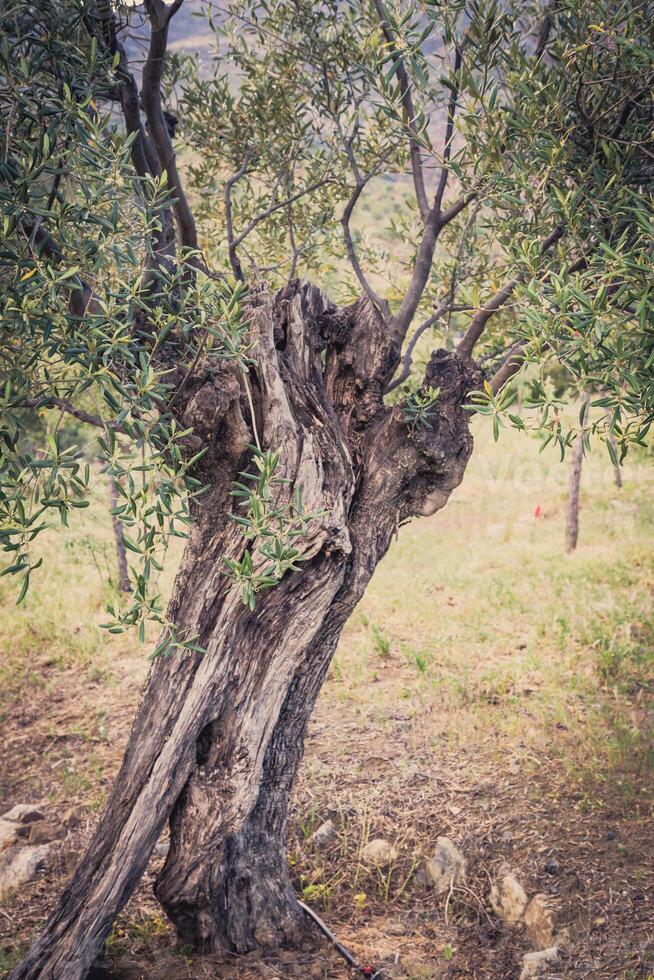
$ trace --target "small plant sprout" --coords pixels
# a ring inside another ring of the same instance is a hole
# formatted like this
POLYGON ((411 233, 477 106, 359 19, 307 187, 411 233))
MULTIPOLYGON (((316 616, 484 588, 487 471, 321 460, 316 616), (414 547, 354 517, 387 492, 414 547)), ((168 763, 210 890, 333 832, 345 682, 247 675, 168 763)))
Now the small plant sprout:
POLYGON ((241 590, 243 602, 251 609, 255 608, 257 593, 276 585, 287 572, 300 570, 299 562, 303 560, 303 551, 297 546, 298 539, 306 535, 310 522, 324 515, 324 511, 305 512, 300 487, 296 488, 291 500, 283 505, 276 502, 276 490, 289 481, 277 475, 280 459, 280 451, 262 450, 255 446, 250 446, 256 473, 240 472, 244 482, 236 482, 230 496, 237 498, 244 514, 232 514, 233 520, 240 525, 247 548, 240 559, 225 557, 226 574, 241 590))
POLYGON ((413 393, 408 393, 405 397, 402 409, 402 417, 413 433, 420 428, 433 428, 430 414, 438 399, 440 389, 430 386, 425 389, 420 389, 413 393))
POLYGON ((380 628, 373 624, 371 630, 373 638, 373 642, 375 649, 379 656, 385 659, 388 659, 390 655, 390 642, 389 640, 380 628))

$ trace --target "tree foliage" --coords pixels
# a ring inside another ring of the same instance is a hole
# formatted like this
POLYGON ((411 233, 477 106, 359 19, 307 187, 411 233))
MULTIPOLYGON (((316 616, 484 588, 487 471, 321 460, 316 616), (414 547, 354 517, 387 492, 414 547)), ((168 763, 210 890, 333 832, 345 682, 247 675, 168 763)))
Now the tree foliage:
MULTIPOLYGON (((492 418, 496 437, 504 423, 535 430, 543 445, 555 441, 563 452, 580 430, 562 424, 562 401, 547 380, 550 365, 564 365, 572 382, 568 393, 593 390, 593 431, 623 456, 631 443, 643 443, 654 415, 652 256, 653 4, 561 0, 544 6, 533 3, 336 0, 232 0, 225 11, 201 4, 216 36, 212 64, 184 55, 166 56, 167 35, 182 1, 151 0, 142 8, 101 0, 7 1, 1 10, 1 240, 2 327, 0 532, 10 571, 22 576, 21 599, 40 560, 33 554, 39 532, 87 504, 94 480, 91 460, 99 456, 115 476, 122 500, 116 510, 132 557, 133 596, 126 607, 112 609, 111 630, 162 615, 155 582, 167 541, 189 524, 192 499, 201 493, 203 440, 186 425, 176 403, 191 374, 213 360, 238 361, 245 391, 250 358, 246 297, 261 279, 277 286, 298 275, 318 278, 342 303, 366 293, 392 341, 397 373, 388 386, 409 427, 425 425, 437 395, 421 380, 425 354, 438 344, 480 358, 487 379, 469 407, 492 418), (129 24, 150 45, 141 71, 122 42, 129 24), (511 378, 526 365, 530 389, 523 413, 514 414, 511 378), (71 440, 68 418, 81 422, 71 440)), ((285 531, 270 560, 290 569, 297 557, 285 531)), ((257 519, 251 498, 243 527, 248 534, 257 519)))
POLYGON ((108 626, 113 632, 153 617, 163 621, 155 580, 170 535, 181 535, 189 521, 189 501, 201 492, 201 482, 191 473, 201 454, 170 410, 184 376, 176 359, 190 365, 198 356, 240 358, 246 350, 237 294, 223 283, 189 275, 193 254, 187 248, 174 257, 170 245, 163 242, 171 196, 166 173, 138 171, 137 132, 126 132, 111 112, 121 71, 121 55, 103 38, 101 14, 89 4, 5 4, 2 15, 2 72, 9 85, 3 89, 2 236, 2 490, 0 494, 0 535, 11 560, 6 570, 22 575, 19 602, 27 591, 30 574, 42 562, 31 557, 35 538, 55 521, 67 524, 70 513, 86 506, 96 478, 90 462, 98 457, 112 470, 121 499, 114 512, 122 523, 124 543, 135 560, 132 570, 133 597, 125 608, 116 609, 108 626), (65 420, 68 413, 85 425, 74 430, 81 441, 71 444, 65 420))
POLYGON ((514 344, 521 363, 534 363, 529 422, 509 416, 510 394, 494 397, 503 377, 476 398, 476 408, 500 421, 536 428, 545 442, 555 439, 563 449, 575 433, 561 429, 558 401, 545 383, 548 365, 559 361, 571 373, 573 395, 590 386, 596 393, 594 404, 605 409, 593 426, 603 434, 612 431, 624 456, 629 442, 644 440, 652 417, 652 298, 650 280, 652 225, 652 95, 651 4, 511 4, 487 3, 320 4, 290 2, 231 4, 231 19, 214 22, 219 53, 208 76, 189 58, 179 101, 180 116, 200 159, 192 168, 193 184, 203 201, 201 226, 223 262, 231 255, 235 270, 282 279, 299 271, 326 277, 325 263, 338 270, 343 298, 362 287, 391 322, 411 284, 433 190, 438 194, 447 163, 447 202, 466 205, 440 231, 439 246, 411 320, 415 336, 432 329, 441 342, 454 344, 467 332, 470 351, 483 332, 488 376, 514 344), (353 233, 352 212, 362 195, 384 195, 382 178, 402 194, 402 214, 389 217, 379 208, 353 233), (407 194, 407 174, 413 172, 414 195, 407 194), (218 189, 229 184, 227 207, 218 189))

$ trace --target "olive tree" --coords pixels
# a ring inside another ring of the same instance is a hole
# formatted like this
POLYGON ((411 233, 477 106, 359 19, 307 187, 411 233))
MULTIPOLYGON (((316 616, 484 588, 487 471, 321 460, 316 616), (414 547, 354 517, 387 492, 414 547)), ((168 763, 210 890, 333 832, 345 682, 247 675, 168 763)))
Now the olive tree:
POLYGON ((111 609, 106 628, 120 630, 158 618, 162 633, 113 791, 79 866, 14 978, 84 978, 118 913, 131 894, 166 823, 172 843, 154 891, 182 939, 202 949, 239 952, 297 942, 305 924, 290 883, 285 850, 287 806, 308 720, 342 629, 401 523, 442 509, 463 477, 472 449, 472 415, 489 417, 496 436, 510 424, 566 451, 586 425, 567 426, 547 379, 550 364, 564 364, 578 391, 595 390, 592 435, 623 453, 646 437, 654 406, 651 269, 652 213, 652 4, 562 0, 546 5, 469 0, 384 3, 380 0, 234 0, 220 13, 202 5, 217 38, 211 66, 168 52, 168 37, 183 1, 148 0, 141 8, 103 0, 7 0, 0 15, 2 71, 2 467, 0 534, 23 599, 40 560, 34 553, 42 530, 87 504, 92 482, 85 461, 91 451, 115 475, 120 501, 114 509, 130 556, 131 598, 111 609), (170 535, 190 535, 166 611, 153 585, 170 535), (67 414, 84 423, 89 443, 63 449, 59 436, 67 414), (523 412, 514 414, 512 378, 525 366, 531 384, 523 412), (34 411, 47 419, 42 442, 27 435, 34 411), (124 40, 129 26, 145 37, 145 58, 124 40))

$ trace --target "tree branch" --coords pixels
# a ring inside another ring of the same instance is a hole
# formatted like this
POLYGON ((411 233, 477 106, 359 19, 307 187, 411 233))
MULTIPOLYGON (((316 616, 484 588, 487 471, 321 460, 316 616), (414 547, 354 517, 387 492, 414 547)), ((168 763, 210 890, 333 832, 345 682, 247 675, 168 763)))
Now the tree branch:
MULTIPOLYGON (((497 394, 519 371, 524 363, 524 352, 529 342, 528 339, 522 338, 512 345, 506 357, 489 382, 493 393, 497 394)), ((565 271, 568 276, 586 268, 588 264, 587 258, 582 255, 569 265, 565 271)), ((547 349, 551 346, 545 341, 542 348, 547 349)), ((557 308, 553 307, 553 312, 557 312, 557 308)))
POLYGON ((549 38, 553 24, 553 15, 556 9, 556 2, 553 0, 545 6, 539 27, 534 55, 535 59, 539 59, 543 54, 549 38))
MULTIPOLYGON (((43 252, 56 262, 65 262, 65 256, 59 244, 42 226, 42 217, 38 217, 31 226, 27 220, 23 222, 22 229, 28 240, 28 248, 33 255, 35 244, 38 250, 36 253, 39 257, 43 252)), ((85 316, 93 295, 91 287, 81 276, 75 275, 61 285, 69 292, 69 310, 81 320, 85 316)))
POLYGON ((183 0, 177 0, 169 7, 161 0, 145 0, 151 26, 150 44, 143 72, 141 92, 149 128, 162 169, 166 172, 169 186, 173 191, 176 199, 173 208, 179 231, 181 245, 197 251, 198 243, 194 217, 185 195, 177 167, 175 153, 164 115, 161 97, 161 88, 170 20, 180 8, 183 0))
POLYGON ((387 301, 377 293, 368 281, 358 259, 350 228, 350 220, 355 207, 363 190, 374 174, 374 170, 365 175, 362 174, 351 146, 358 132, 359 124, 358 118, 350 135, 345 137, 337 120, 335 120, 355 182, 355 186, 345 206, 341 219, 341 224, 348 258, 358 281, 371 302, 382 323, 390 318, 390 307, 387 301))
POLYGON ((20 402, 12 404, 9 408, 16 409, 24 408, 28 409, 57 408, 85 423, 104 429, 108 428, 114 431, 126 434, 124 427, 119 423, 102 419, 74 406, 66 400, 55 396, 45 396, 41 398, 26 399, 20 402))
POLYGON ((520 340, 511 347, 506 357, 489 382, 493 393, 496 394, 520 371, 524 363, 524 351, 528 342, 525 340, 520 340))
POLYGON ((446 299, 442 300, 432 315, 417 328, 402 358, 400 375, 387 386, 385 394, 395 389, 409 377, 414 349, 421 335, 432 326, 446 313, 450 314, 457 311, 469 310, 470 306, 455 306, 454 304, 460 263, 468 232, 472 226, 481 205, 477 205, 468 218, 461 234, 451 273, 449 286, 446 299))
POLYGON ((243 231, 236 236, 233 241, 234 247, 238 247, 241 243, 256 227, 259 223, 277 211, 288 206, 304 196, 332 181, 330 177, 325 177, 298 191, 280 201, 272 204, 253 218, 243 231))
POLYGON ((451 156, 455 117, 459 91, 458 78, 461 66, 461 50, 457 43, 455 55, 454 76, 456 80, 448 101, 447 121, 442 160, 442 166, 434 202, 425 222, 424 232, 419 245, 411 278, 407 291, 398 310, 392 319, 390 326, 398 357, 405 337, 423 295, 431 271, 436 243, 441 230, 475 198, 477 192, 471 191, 464 195, 447 210, 442 211, 442 203, 448 179, 448 166, 451 156))
POLYGON ((426 192, 419 139, 415 124, 415 112, 409 78, 404 62, 398 50, 395 36, 391 28, 382 0, 373 0, 374 7, 378 14, 382 31, 389 47, 401 90, 401 102, 406 114, 411 165, 414 187, 419 210, 424 223, 429 214, 429 206, 426 192))
POLYGON ((459 93, 459 79, 462 57, 460 45, 456 44, 453 74, 455 81, 448 103, 447 119, 441 170, 434 202, 433 209, 440 215, 444 195, 449 174, 448 166, 451 158, 451 152, 454 133, 454 125, 459 93))
POLYGON ((446 300, 440 303, 436 308, 433 314, 422 323, 415 331, 408 345, 402 358, 400 374, 386 387, 384 394, 388 394, 404 382, 409 377, 413 359, 413 353, 420 337, 440 319, 450 309, 449 302, 446 300))
POLYGON ((376 310, 383 322, 390 314, 390 308, 388 302, 377 293, 367 279, 359 262, 350 229, 350 222, 351 216, 360 196, 371 175, 364 178, 359 176, 354 189, 345 206, 341 220, 348 259, 361 286, 376 310))
POLYGON ((239 281, 244 281, 245 277, 237 252, 237 248, 234 238, 232 203, 231 193, 233 186, 246 174, 252 155, 247 151, 244 162, 239 169, 225 181, 224 197, 226 224, 226 229, 228 248, 229 261, 235 276, 239 281))
POLYGON ((160 169, 157 155, 142 126, 138 89, 134 76, 130 69, 128 59, 123 45, 118 37, 115 15, 110 0, 98 0, 95 6, 95 16, 99 22, 101 35, 110 54, 119 56, 117 73, 121 79, 121 84, 117 87, 127 132, 137 134, 132 147, 132 160, 139 176, 159 173, 160 169))
MULTIPOLYGON (((475 345, 484 331, 487 323, 496 312, 501 309, 514 292, 517 286, 525 280, 525 273, 521 272, 507 281, 481 308, 475 315, 457 349, 460 354, 470 357, 475 345)), ((563 227, 559 226, 541 244, 540 255, 544 255, 562 236, 564 232, 563 227)))

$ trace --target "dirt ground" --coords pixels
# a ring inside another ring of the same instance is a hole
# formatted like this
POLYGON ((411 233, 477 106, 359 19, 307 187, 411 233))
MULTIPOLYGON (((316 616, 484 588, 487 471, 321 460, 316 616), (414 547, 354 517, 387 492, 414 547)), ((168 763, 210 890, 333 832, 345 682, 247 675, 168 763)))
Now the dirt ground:
MULTIPOLYGON (((597 479, 588 490, 579 555, 567 560, 561 553, 563 476, 539 468, 509 500, 506 491, 516 472, 491 473, 482 456, 467 488, 442 515, 406 529, 375 577, 371 590, 348 626, 316 710, 293 803, 287 851, 298 895, 317 912, 355 957, 388 977, 517 979, 530 944, 524 930, 501 922, 488 900, 492 884, 510 867, 530 897, 543 893, 556 915, 554 939, 562 953, 551 977, 643 979, 654 976, 653 701, 651 603, 654 585, 651 551, 651 480, 634 467, 616 509, 610 482, 597 479), (422 867, 442 835, 451 839, 467 858, 466 878, 439 897, 425 885, 422 867), (392 844, 397 856, 384 871, 369 867, 361 856, 367 842, 380 837, 392 844), (310 843, 312 832, 330 818, 338 833, 325 849, 310 843), (533 526, 533 504, 543 501, 544 516, 533 526), (478 493, 482 480, 488 500, 480 507, 478 493)), ((148 660, 143 650, 122 637, 98 642, 90 611, 102 608, 102 584, 78 561, 79 549, 64 554, 57 574, 4 631, 1 813, 17 803, 39 802, 56 839, 43 872, 0 904, 0 974, 10 969, 40 927, 85 846, 117 769, 148 660)), ((141 887, 115 924, 96 976, 126 980, 199 980, 203 978, 351 977, 356 975, 311 926, 304 949, 223 961, 180 946, 152 896, 152 881, 164 857, 155 853, 141 887)), ((77 541, 98 535, 92 516, 77 541)))

